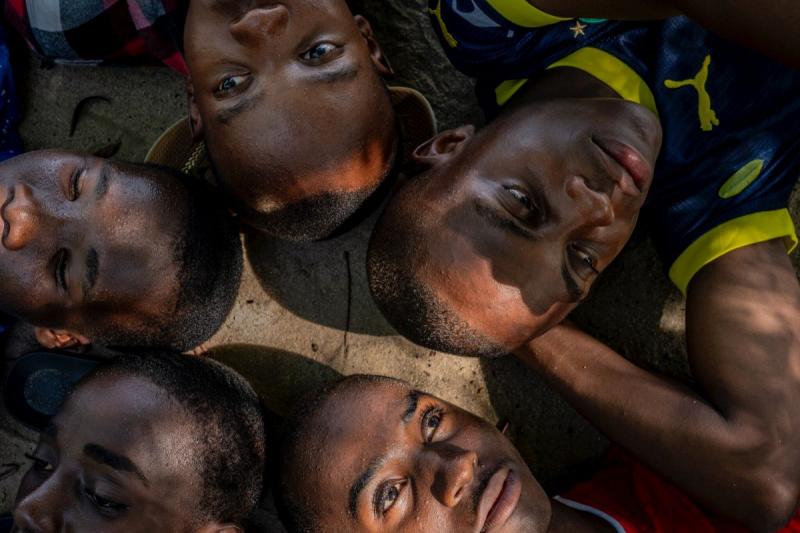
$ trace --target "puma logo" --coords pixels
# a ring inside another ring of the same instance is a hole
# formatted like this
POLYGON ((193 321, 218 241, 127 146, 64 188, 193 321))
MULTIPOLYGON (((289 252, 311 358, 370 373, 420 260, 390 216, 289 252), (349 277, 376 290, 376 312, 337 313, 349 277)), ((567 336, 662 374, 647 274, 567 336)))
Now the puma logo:
POLYGON ((441 12, 442 2, 444 0, 438 0, 436 9, 428 9, 428 11, 431 15, 435 16, 438 22, 443 36, 448 45, 452 48, 456 48, 458 46, 458 42, 455 38, 449 31, 446 26, 445 22, 443 20, 441 12))
POLYGON ((711 56, 707 55, 700 70, 694 78, 680 81, 668 80, 664 82, 666 87, 670 89, 675 89, 689 86, 694 88, 698 94, 698 111, 701 128, 704 131, 711 131, 715 126, 719 126, 720 122, 714 110, 712 109, 711 98, 706 88, 706 84, 709 76, 709 69, 711 62, 711 56))

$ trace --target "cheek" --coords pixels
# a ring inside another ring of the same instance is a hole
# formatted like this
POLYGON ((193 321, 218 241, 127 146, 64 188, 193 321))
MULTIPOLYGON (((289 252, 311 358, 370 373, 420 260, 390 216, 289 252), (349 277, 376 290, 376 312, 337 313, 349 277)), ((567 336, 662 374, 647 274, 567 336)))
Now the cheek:
POLYGON ((0 276, 0 285, 2 289, 0 300, 0 309, 7 313, 31 322, 41 322, 46 321, 55 313, 59 311, 53 303, 54 293, 53 282, 46 279, 43 268, 36 266, 37 261, 29 257, 17 256, 11 264, 4 264, 0 276))
POLYGON ((43 476, 32 468, 30 468, 23 478, 18 489, 15 501, 15 506, 19 505, 22 501, 39 488, 45 480, 43 476))

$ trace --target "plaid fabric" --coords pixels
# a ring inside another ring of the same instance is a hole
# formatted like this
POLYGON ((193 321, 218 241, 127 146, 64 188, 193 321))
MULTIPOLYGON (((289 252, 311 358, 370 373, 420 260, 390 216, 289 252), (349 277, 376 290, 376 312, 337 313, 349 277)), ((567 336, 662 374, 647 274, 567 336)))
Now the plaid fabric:
MULTIPOLYGON (((21 118, 17 103, 15 86, 10 61, 9 52, 6 42, 6 36, 4 30, 0 26, 0 162, 22 153, 22 143, 17 128, 21 118)), ((7 322, 0 312, 0 333, 5 329, 3 324, 7 322)))
POLYGON ((8 24, 18 32, 33 50, 43 57, 61 63, 121 63, 159 61, 185 75, 187 70, 182 54, 183 27, 189 0, 6 0, 3 11, 8 24))

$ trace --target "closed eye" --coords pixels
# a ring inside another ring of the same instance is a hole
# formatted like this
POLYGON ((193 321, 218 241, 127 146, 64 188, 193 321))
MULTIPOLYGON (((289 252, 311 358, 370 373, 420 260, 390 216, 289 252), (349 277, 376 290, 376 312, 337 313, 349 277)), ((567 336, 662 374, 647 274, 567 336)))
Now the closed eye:
POLYGON ((104 515, 114 516, 128 509, 128 506, 101 496, 91 489, 87 487, 82 490, 87 498, 97 510, 99 512, 104 515))
POLYGON ((86 173, 86 167, 77 167, 71 175, 70 177, 67 196, 70 201, 76 201, 80 196, 84 177, 86 173))
POLYGON ((55 277, 57 286, 66 293, 69 292, 67 272, 70 258, 70 254, 68 250, 64 249, 60 249, 56 254, 55 267, 55 277))

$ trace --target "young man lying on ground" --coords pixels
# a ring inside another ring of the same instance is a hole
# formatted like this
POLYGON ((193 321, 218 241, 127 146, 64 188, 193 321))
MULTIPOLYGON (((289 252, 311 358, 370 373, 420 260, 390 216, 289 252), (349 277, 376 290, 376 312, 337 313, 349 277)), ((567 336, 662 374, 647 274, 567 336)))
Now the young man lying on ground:
MULTIPOLYGON (((599 379, 589 389, 590 373, 571 390, 587 415, 620 442, 682 485, 697 501, 748 524, 781 524, 794 511, 800 489, 800 416, 793 407, 800 399, 800 334, 800 287, 786 251, 798 241, 786 204, 800 172, 799 98, 800 74, 718 38, 681 16, 656 23, 562 22, 525 30, 487 4, 466 15, 453 2, 441 1, 432 12, 454 63, 477 75, 482 103, 496 118, 477 135, 469 127, 443 133, 418 150, 416 158, 425 171, 400 188, 374 232, 369 255, 370 287, 391 324, 413 341, 446 352, 490 356, 517 350, 561 321, 588 292, 595 279, 617 255, 631 234, 656 171, 645 210, 656 244, 675 283, 687 294, 687 339, 690 361, 702 399, 682 387, 639 370, 637 387, 651 386, 675 399, 675 409, 653 409, 651 418, 629 419, 614 393, 642 402, 624 386, 599 379), (665 437, 676 432, 695 444, 676 456, 665 437)), ((505 12, 508 17, 542 14, 526 2, 512 3, 521 10, 505 12)))
POLYGON ((237 225, 209 186, 159 167, 121 163, 90 156, 56 151, 42 151, 25 154, 0 163, 0 223, 2 227, 0 254, 0 310, 37 327, 37 340, 48 348, 65 348, 92 343, 108 346, 157 346, 185 350, 194 348, 212 335, 224 321, 236 297, 242 266, 242 254, 237 225))
POLYGON ((265 431, 259 400, 249 384, 232 370, 209 359, 161 353, 122 356, 103 363, 81 380, 40 437, 38 446, 30 457, 32 465, 20 485, 13 512, 16 531, 133 532, 172 531, 207 533, 243 531, 243 524, 261 499, 265 461, 265 431))
POLYGON ((398 121, 384 80, 393 74, 365 18, 353 13, 345 0, 289 0, 278 4, 222 0, 121 0, 100 5, 95 0, 28 2, 10 0, 4 12, 37 52, 49 58, 117 60, 147 51, 184 74, 189 73, 190 121, 195 138, 204 140, 219 183, 228 193, 245 221, 276 236, 307 241, 327 237, 351 217, 390 175, 401 152, 398 121), (181 43, 185 43, 185 64, 182 55, 181 43))
MULTIPOLYGON (((405 382, 374 376, 355 376, 340 381, 301 404, 291 421, 283 449, 279 503, 290 532, 388 532, 395 531, 452 533, 623 532, 630 533, 650 531, 744 533, 745 529, 702 511, 682 492, 622 453, 612 453, 612 460, 589 480, 550 501, 510 441, 487 422, 441 400, 411 388, 405 382)), ((678 451, 687 446, 677 433, 669 440, 678 451)), ((785 531, 796 531, 800 524, 797 518, 785 531)))

